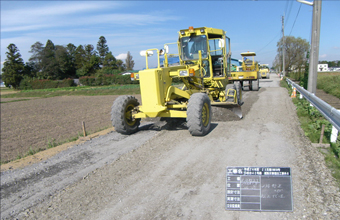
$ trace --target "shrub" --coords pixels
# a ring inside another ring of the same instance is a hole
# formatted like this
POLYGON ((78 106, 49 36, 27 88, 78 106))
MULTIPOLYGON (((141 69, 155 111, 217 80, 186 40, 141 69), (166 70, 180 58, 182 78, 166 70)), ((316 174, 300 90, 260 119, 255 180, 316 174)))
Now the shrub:
POLYGON ((91 86, 107 85, 120 84, 120 85, 125 84, 137 84, 140 82, 138 81, 131 81, 130 77, 129 75, 125 75, 111 74, 105 74, 99 73, 95 76, 88 76, 80 77, 79 80, 82 85, 91 86))
POLYGON ((36 79, 32 79, 27 77, 23 79, 20 84, 20 88, 21 90, 40 89, 59 88, 75 86, 73 79, 65 79, 61 81, 55 80, 50 80, 44 79, 40 80, 36 79))

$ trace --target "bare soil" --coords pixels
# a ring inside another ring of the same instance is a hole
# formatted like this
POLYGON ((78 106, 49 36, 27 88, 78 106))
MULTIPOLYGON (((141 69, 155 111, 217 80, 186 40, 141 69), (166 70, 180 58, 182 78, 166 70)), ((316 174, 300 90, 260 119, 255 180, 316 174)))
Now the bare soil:
POLYGON ((324 90, 317 89, 316 92, 316 96, 318 97, 333 107, 337 109, 340 109, 340 99, 334 96, 323 91, 324 90))
MULTIPOLYGON (((117 96, 113 95, 107 96, 67 96, 35 99, 27 101, 22 101, 6 103, 1 103, 1 161, 7 161, 12 160, 27 153, 30 149, 34 150, 47 148, 49 144, 64 142, 68 140, 77 138, 83 134, 82 127, 82 123, 84 120, 87 133, 92 133, 104 128, 111 127, 110 114, 110 109, 113 102, 117 96)), ((1 100, 6 102, 6 99, 1 100)))

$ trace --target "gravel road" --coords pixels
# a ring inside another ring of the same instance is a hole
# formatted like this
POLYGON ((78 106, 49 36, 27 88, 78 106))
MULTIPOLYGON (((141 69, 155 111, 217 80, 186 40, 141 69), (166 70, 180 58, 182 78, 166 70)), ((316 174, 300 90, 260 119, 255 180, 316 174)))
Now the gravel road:
POLYGON ((244 92, 244 105, 242 109, 244 118, 240 120, 230 114, 229 110, 214 108, 214 116, 223 115, 217 120, 213 120, 211 132, 204 137, 192 137, 184 125, 172 126, 161 121, 144 122, 139 132, 129 137, 113 132, 68 149, 45 161, 20 169, 6 171, 1 173, 1 218, 6 219, 181 219, 340 219, 340 194, 334 180, 325 165, 323 156, 317 149, 313 148, 301 129, 291 99, 284 88, 279 88, 279 78, 272 74, 270 79, 260 81, 261 89, 257 92, 244 92), (226 166, 290 167, 292 171, 293 200, 294 208, 293 212, 269 212, 225 211, 226 166))

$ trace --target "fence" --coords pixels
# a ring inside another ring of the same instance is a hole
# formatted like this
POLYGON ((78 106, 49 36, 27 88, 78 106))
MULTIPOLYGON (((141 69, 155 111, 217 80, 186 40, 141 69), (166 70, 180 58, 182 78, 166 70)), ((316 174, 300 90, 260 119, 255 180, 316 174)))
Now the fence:
POLYGON ((286 78, 287 83, 293 87, 307 100, 330 122, 333 126, 332 134, 337 134, 335 135, 336 137, 339 130, 340 132, 340 111, 336 109, 316 96, 312 93, 309 92, 295 83, 290 80, 291 79, 286 78), (334 130, 336 129, 337 131, 334 130))

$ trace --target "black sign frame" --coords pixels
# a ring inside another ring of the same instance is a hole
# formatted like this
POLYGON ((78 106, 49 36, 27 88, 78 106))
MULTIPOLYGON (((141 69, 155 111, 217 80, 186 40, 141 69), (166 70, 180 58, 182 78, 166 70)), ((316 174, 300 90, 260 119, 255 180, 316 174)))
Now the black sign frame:
POLYGON ((226 170, 226 186, 225 209, 235 211, 264 211, 287 212, 293 212, 293 195, 291 173, 291 167, 240 167, 228 166, 226 170))

